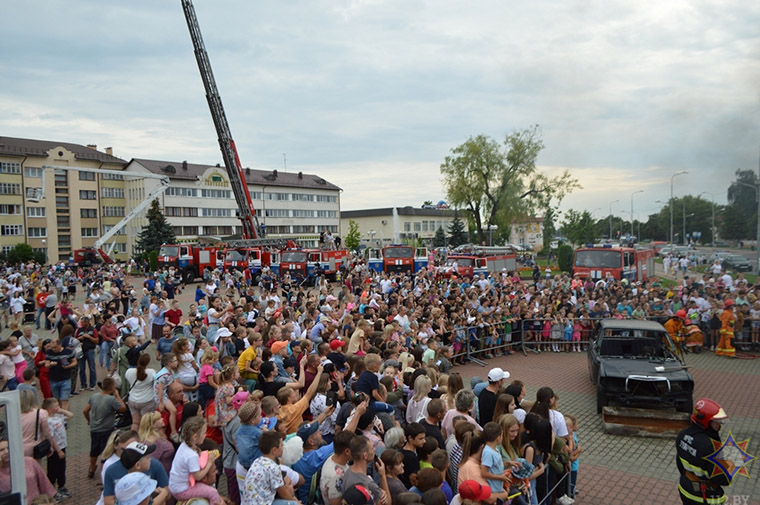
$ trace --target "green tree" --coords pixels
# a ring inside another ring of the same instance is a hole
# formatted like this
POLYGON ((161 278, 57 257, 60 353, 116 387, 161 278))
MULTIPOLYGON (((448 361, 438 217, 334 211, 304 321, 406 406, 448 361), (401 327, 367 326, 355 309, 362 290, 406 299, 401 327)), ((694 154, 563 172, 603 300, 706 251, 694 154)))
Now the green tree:
POLYGON ((469 238, 463 222, 460 218, 457 211, 455 212, 454 218, 450 224, 448 232, 449 236, 449 246, 453 248, 468 242, 469 238))
POLYGON ((25 243, 18 243, 8 252, 7 256, 8 262, 14 265, 21 263, 25 263, 33 259, 35 255, 33 250, 31 246, 25 243))
POLYGON ((571 243, 578 245, 594 242, 595 236, 594 222, 591 214, 587 211, 580 212, 571 209, 565 213, 562 226, 562 232, 571 243))
POLYGON ((746 224, 747 220, 746 216, 740 206, 732 203, 724 208, 720 216, 720 223, 719 234, 721 238, 729 240, 739 240, 746 239, 749 235, 746 224))
POLYGON ((446 246, 446 234, 442 226, 437 229, 432 241, 433 247, 442 247, 446 246))
POLYGON ((556 233, 556 228, 554 223, 555 217, 555 211, 550 207, 548 207, 545 212, 543 218, 543 250, 548 254, 550 249, 550 245, 556 233))
POLYGON ((147 224, 144 226, 139 234, 137 242, 137 248, 144 253, 154 251, 158 251, 162 244, 171 244, 176 243, 176 238, 173 229, 166 219, 159 205, 158 199, 154 199, 146 213, 147 224))
POLYGON ((567 272, 571 271, 573 250, 572 247, 566 244, 561 244, 557 250, 557 259, 559 268, 563 271, 567 272))
POLYGON ((433 204, 434 203, 430 200, 427 200, 423 202, 422 206, 424 207, 428 206, 432 206, 433 204))
POLYGON ((355 250, 359 247, 361 235, 360 236, 359 226, 357 222, 353 220, 349 220, 349 229, 345 239, 344 243, 347 249, 351 250, 355 250))
POLYGON ((566 194, 579 187, 577 180, 566 171, 561 175, 551 178, 536 169, 536 160, 544 145, 540 137, 540 131, 537 125, 521 131, 511 133, 500 143, 482 134, 469 139, 459 146, 453 148, 441 166, 444 187, 450 204, 455 207, 465 209, 472 220, 479 242, 484 242, 487 226, 495 224, 507 228, 514 218, 533 214, 536 210, 546 208, 553 199, 559 203, 566 194))

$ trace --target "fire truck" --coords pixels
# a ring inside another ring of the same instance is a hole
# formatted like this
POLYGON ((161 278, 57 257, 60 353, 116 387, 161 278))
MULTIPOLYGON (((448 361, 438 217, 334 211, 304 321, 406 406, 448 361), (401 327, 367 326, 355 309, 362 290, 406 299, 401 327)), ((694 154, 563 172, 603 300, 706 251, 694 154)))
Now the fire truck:
POLYGON ((173 267, 179 271, 182 279, 187 284, 192 282, 197 278, 203 276, 204 271, 209 270, 213 270, 222 266, 222 252, 218 247, 212 246, 206 246, 204 247, 192 244, 165 244, 160 247, 158 258, 159 267, 173 267))
POLYGON ((651 249, 640 249, 628 247, 614 247, 610 244, 598 245, 590 244, 586 247, 576 249, 574 253, 572 271, 573 275, 579 274, 583 278, 590 278, 594 280, 604 279, 610 274, 615 280, 627 279, 631 282, 646 280, 654 275, 654 265, 655 251, 651 249))
POLYGON ((413 273, 415 268, 415 247, 403 244, 393 244, 382 248, 382 257, 383 271, 386 273, 413 273))
POLYGON ((286 272, 290 273, 291 277, 302 280, 323 274, 330 280, 335 280, 337 273, 343 264, 348 261, 349 257, 347 249, 332 250, 289 248, 281 251, 280 256, 279 271, 282 275, 286 272))
POLYGON ((280 250, 289 247, 297 247, 294 241, 283 239, 274 239, 260 238, 253 240, 249 239, 235 240, 228 241, 223 250, 223 266, 225 270, 249 270, 252 278, 256 279, 264 267, 270 267, 274 273, 278 273, 280 260, 280 250))
POLYGON ((454 276, 472 278, 481 273, 487 275, 503 270, 512 271, 516 269, 516 255, 512 247, 489 247, 466 244, 456 248, 448 253, 446 261, 441 271, 443 277, 448 278, 454 276))

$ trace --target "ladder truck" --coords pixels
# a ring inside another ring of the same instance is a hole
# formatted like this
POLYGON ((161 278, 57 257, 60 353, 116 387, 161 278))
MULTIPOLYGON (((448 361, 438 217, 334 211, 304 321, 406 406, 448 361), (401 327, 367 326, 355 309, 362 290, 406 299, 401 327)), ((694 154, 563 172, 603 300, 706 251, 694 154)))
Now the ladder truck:
POLYGON ((268 263, 277 260, 277 254, 272 253, 286 247, 296 247, 295 242, 288 240, 263 238, 246 182, 235 143, 233 139, 203 40, 193 4, 191 0, 182 0, 182 6, 192 42, 197 63, 206 94, 208 104, 215 127, 225 167, 230 179, 230 184, 239 210, 238 215, 242 225, 242 239, 228 242, 224 255, 225 259, 224 264, 225 268, 245 269, 250 268, 259 270, 268 263))

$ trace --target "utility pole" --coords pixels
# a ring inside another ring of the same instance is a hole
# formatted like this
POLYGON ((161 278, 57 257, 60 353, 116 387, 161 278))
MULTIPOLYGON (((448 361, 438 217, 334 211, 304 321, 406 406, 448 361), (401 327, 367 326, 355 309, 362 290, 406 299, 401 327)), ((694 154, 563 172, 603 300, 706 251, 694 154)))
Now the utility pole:
POLYGON ((680 171, 675 174, 671 177, 670 208, 670 245, 673 245, 673 188, 674 178, 679 175, 686 174, 689 172, 687 171, 680 171))

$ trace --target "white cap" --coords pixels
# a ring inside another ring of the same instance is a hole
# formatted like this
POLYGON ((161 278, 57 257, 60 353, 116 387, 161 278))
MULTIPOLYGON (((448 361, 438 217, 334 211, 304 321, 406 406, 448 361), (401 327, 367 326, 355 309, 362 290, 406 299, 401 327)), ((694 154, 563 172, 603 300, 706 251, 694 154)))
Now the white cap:
POLYGON ((492 368, 488 374, 488 378, 489 382, 497 382, 501 380, 508 379, 510 376, 509 372, 504 371, 500 368, 492 368))
POLYGON ((157 486, 157 482, 141 472, 132 472, 124 476, 116 483, 114 493, 116 499, 120 505, 137 505, 145 499, 150 496, 157 486))

